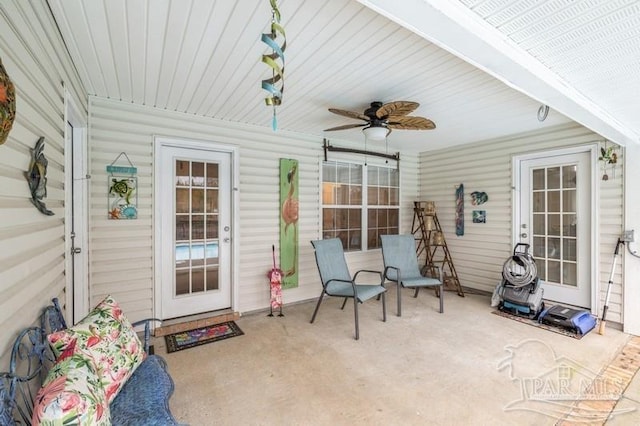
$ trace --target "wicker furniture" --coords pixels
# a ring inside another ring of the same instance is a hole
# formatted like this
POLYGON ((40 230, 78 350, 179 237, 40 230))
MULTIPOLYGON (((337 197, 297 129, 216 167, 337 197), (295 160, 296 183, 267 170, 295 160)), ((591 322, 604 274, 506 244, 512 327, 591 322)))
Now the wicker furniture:
MULTIPOLYGON (((12 349, 9 371, 0 373, 0 424, 4 425, 31 424, 33 419, 38 417, 37 412, 42 409, 43 399, 52 400, 49 396, 45 398, 41 396, 43 383, 47 383, 47 376, 63 362, 63 358, 69 358, 69 354, 59 354, 57 359, 46 336, 53 333, 72 329, 67 328, 56 299, 53 304, 44 309, 39 326, 30 327, 20 332, 15 341, 12 349)), ((144 354, 141 361, 123 384, 113 401, 98 401, 99 404, 105 404, 106 414, 100 408, 99 413, 107 424, 118 425, 149 425, 153 424, 172 425, 178 424, 169 410, 169 399, 174 389, 173 381, 168 373, 165 361, 159 355, 149 354, 150 324, 153 320, 145 320, 129 326, 145 325, 145 330, 143 342, 144 354)), ((76 424, 88 423, 86 419, 72 412, 71 419, 65 418, 65 422, 76 424)), ((79 356, 77 350, 72 356, 79 356)), ((66 394, 75 395, 71 391, 66 394)), ((99 366, 95 369, 100 372, 99 366)))

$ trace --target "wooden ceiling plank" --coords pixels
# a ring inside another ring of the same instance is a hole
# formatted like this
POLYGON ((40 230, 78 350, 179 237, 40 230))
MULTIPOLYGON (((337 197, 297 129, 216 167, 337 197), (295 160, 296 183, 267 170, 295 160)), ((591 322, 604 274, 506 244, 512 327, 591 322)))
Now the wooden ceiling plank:
POLYGON ((52 0, 52 7, 56 12, 56 20, 62 33, 63 37, 73 59, 81 79, 85 85, 88 94, 102 96, 107 96, 107 89, 98 60, 97 53, 93 47, 90 26, 86 19, 83 2, 79 0, 72 0, 68 1, 58 0, 52 0))
POLYGON ((190 62, 180 62, 181 53, 185 47, 185 40, 186 34, 192 30, 189 26, 189 18, 194 7, 193 0, 183 1, 175 2, 170 3, 165 26, 163 30, 164 38, 164 43, 162 51, 162 58, 159 64, 159 72, 158 85, 155 90, 156 95, 153 105, 159 108, 166 109, 169 95, 174 86, 177 75, 190 73, 190 62))
POLYGON ((105 74, 107 79, 114 78, 117 89, 117 93, 112 96, 118 99, 132 99, 131 64, 129 54, 124 55, 120 52, 129 52, 129 45, 130 39, 129 30, 127 24, 127 10, 125 0, 113 0, 104 3, 104 10, 107 20, 106 24, 111 54, 110 58, 113 69, 113 75, 105 74))
POLYGON ((221 2, 216 2, 208 17, 205 29, 198 43, 195 56, 189 70, 189 75, 182 93, 179 98, 177 104, 177 111, 183 111, 194 112, 190 106, 196 94, 202 91, 215 77, 212 72, 213 62, 217 60, 220 61, 225 60, 217 53, 219 45, 223 42, 222 35, 225 30, 229 16, 237 6, 236 2, 223 1, 221 2))
POLYGON ((198 60, 199 52, 204 46, 208 46, 205 40, 208 26, 215 8, 215 3, 208 0, 195 0, 191 9, 183 37, 183 41, 177 62, 178 67, 172 79, 172 83, 167 95, 166 104, 166 108, 170 110, 179 110, 179 103, 185 92, 190 79, 198 72, 195 68, 198 60))
MULTIPOLYGON (((241 37, 238 32, 245 27, 247 18, 245 5, 234 2, 233 9, 227 14, 221 17, 225 21, 217 23, 219 29, 218 38, 215 42, 215 48, 212 52, 206 67, 203 71, 198 90, 193 95, 187 105, 187 109, 192 112, 199 115, 205 115, 202 106, 211 96, 215 96, 213 90, 214 86, 218 80, 220 71, 233 52, 235 45, 241 37)), ((252 16, 256 11, 251 11, 252 16)))
POLYGON ((146 11, 146 31, 145 38, 146 42, 145 51, 144 100, 144 105, 152 106, 156 107, 157 92, 160 85, 160 77, 162 60, 167 39, 166 29, 169 18, 170 1, 166 0, 148 0, 146 11))
POLYGON ((127 50, 122 52, 120 56, 127 56, 120 60, 129 62, 129 79, 131 82, 131 97, 123 99, 142 106, 145 102, 145 96, 147 60, 147 28, 148 22, 147 15, 147 11, 150 6, 148 1, 126 1, 126 23, 123 23, 126 27, 128 38, 127 50))

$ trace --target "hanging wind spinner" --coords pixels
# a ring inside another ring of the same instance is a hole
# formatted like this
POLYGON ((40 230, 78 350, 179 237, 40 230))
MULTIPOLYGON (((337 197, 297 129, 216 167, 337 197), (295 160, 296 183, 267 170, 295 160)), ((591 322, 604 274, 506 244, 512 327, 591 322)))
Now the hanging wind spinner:
POLYGON ((272 51, 272 53, 262 55, 262 62, 266 64, 271 68, 272 74, 271 78, 262 80, 262 88, 269 92, 269 96, 265 98, 266 105, 273 107, 273 112, 272 127, 275 132, 277 129, 276 107, 281 105, 284 88, 284 65, 285 63, 284 52, 286 48, 286 38, 284 29, 280 24, 281 16, 275 0, 270 0, 272 11, 271 33, 262 33, 261 39, 272 51))

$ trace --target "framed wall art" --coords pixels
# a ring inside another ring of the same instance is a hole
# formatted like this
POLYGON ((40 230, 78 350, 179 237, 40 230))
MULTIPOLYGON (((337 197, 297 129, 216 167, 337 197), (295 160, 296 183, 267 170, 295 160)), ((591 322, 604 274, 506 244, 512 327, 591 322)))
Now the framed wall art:
POLYGON ((137 209, 138 199, 137 189, 138 184, 137 179, 137 168, 133 166, 126 153, 122 152, 112 163, 106 167, 108 173, 108 219, 113 220, 124 220, 137 219, 138 215, 137 209), (114 164, 124 155, 128 163, 128 166, 118 166, 114 164))

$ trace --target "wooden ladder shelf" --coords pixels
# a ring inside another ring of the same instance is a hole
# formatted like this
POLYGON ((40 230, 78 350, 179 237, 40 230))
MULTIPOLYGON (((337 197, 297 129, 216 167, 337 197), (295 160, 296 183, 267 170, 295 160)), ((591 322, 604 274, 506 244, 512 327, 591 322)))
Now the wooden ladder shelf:
POLYGON ((414 204, 414 215, 412 227, 412 233, 415 237, 417 243, 416 248, 418 259, 425 255, 425 262, 422 268, 423 274, 427 273, 434 277, 436 273, 436 266, 442 270, 445 290, 455 290, 459 296, 464 297, 464 293, 462 288, 449 250, 440 224, 435 211, 435 205, 431 202, 424 202, 416 201, 414 204))

